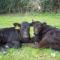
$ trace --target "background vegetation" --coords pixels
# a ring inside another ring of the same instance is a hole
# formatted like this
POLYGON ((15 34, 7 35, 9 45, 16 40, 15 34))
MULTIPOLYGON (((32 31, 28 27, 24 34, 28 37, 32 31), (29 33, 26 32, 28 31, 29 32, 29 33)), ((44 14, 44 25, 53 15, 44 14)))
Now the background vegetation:
POLYGON ((60 10, 60 0, 0 0, 0 14, 5 13, 18 13, 16 12, 21 13, 26 13, 29 12, 27 13, 32 12, 47 12, 45 11, 50 12, 59 12, 60 10))

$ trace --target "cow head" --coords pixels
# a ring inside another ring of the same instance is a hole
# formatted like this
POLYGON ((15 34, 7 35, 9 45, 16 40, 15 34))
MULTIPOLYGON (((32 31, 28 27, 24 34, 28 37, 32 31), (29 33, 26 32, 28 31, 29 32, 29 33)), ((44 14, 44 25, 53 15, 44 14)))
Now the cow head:
POLYGON ((35 21, 33 20, 31 24, 32 27, 33 25, 34 29, 34 34, 38 35, 39 33, 42 29, 42 25, 39 21, 35 21))

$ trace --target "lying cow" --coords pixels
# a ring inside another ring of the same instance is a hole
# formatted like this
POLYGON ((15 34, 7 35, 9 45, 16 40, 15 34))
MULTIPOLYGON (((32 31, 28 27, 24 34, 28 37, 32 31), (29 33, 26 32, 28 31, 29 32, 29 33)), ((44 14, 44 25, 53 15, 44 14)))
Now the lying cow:
POLYGON ((40 31, 41 31, 40 27, 41 29, 41 23, 38 21, 36 21, 32 20, 31 26, 33 26, 34 30, 34 42, 36 46, 38 43, 39 41, 40 43, 40 41, 42 37, 41 38, 42 34, 40 31))
POLYGON ((15 24, 14 24, 15 27, 12 27, 8 28, 4 28, 0 29, 0 46, 4 47, 4 49, 7 48, 12 48, 10 47, 16 48, 21 47, 20 36, 20 29, 16 29, 14 28, 16 27, 15 24))
MULTIPOLYGON (((60 50, 60 29, 56 28, 46 24, 47 23, 40 23, 40 25, 38 23, 37 27, 34 27, 35 30, 39 25, 41 27, 38 28, 39 32, 40 40, 38 43, 37 45, 36 43, 36 47, 41 48, 50 48, 58 50, 60 50)), ((35 20, 36 23, 34 24, 37 24, 37 22, 35 20)), ((37 40, 38 42, 38 38, 39 38, 38 36, 37 40)), ((38 32, 36 31, 35 31, 36 33, 38 32)))
POLYGON ((15 22, 15 26, 18 25, 19 25, 21 34, 21 43, 31 43, 32 41, 30 38, 30 23, 23 21, 25 22, 20 23, 22 24, 16 23, 15 22))

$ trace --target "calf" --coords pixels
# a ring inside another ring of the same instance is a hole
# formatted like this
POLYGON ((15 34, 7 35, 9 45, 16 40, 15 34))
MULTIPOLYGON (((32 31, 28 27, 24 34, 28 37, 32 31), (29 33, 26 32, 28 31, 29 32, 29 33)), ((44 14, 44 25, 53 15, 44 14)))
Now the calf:
POLYGON ((14 24, 20 26, 20 30, 21 34, 21 43, 31 43, 32 41, 30 38, 30 23, 24 21, 24 22, 21 23, 21 25, 18 24, 20 23, 16 23, 14 24))
POLYGON ((41 34, 40 38, 41 36, 41 39, 39 43, 38 43, 37 47, 42 48, 50 48, 58 50, 60 50, 60 29, 56 28, 46 24, 47 23, 41 23, 40 26, 41 24, 41 28, 39 28, 40 30, 39 34, 40 32, 41 34))
POLYGON ((15 27, 12 27, 8 28, 4 28, 0 29, 0 46, 6 47, 7 49, 7 47, 12 48, 10 47, 17 48, 21 46, 20 37, 20 29, 15 29, 15 27))
POLYGON ((33 26, 34 30, 34 41, 35 45, 39 44, 37 43, 40 42, 42 37, 42 33, 39 31, 43 30, 39 28, 42 28, 41 23, 38 21, 36 21, 32 20, 31 26, 33 26))

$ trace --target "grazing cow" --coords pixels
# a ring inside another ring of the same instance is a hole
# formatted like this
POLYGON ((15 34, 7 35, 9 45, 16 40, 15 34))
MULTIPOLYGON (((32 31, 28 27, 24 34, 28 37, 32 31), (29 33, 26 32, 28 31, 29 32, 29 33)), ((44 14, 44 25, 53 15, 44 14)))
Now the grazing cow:
MULTIPOLYGON (((0 29, 0 46, 4 47, 5 48, 12 48, 10 47, 16 48, 21 47, 20 36, 20 29, 15 29, 15 27, 12 27, 8 28, 4 28, 0 29)), ((15 24, 14 23, 14 25, 15 25, 15 24)))
POLYGON ((20 26, 19 24, 20 23, 15 23, 15 25, 19 25, 20 27, 21 37, 21 43, 31 43, 32 41, 30 38, 30 23, 24 21, 24 23, 23 21, 20 26))
POLYGON ((46 24, 47 23, 41 23, 40 26, 41 24, 41 28, 39 28, 40 30, 39 34, 40 32, 41 34, 41 39, 37 46, 37 47, 42 48, 51 48, 56 50, 60 50, 60 29, 56 28, 46 24))

